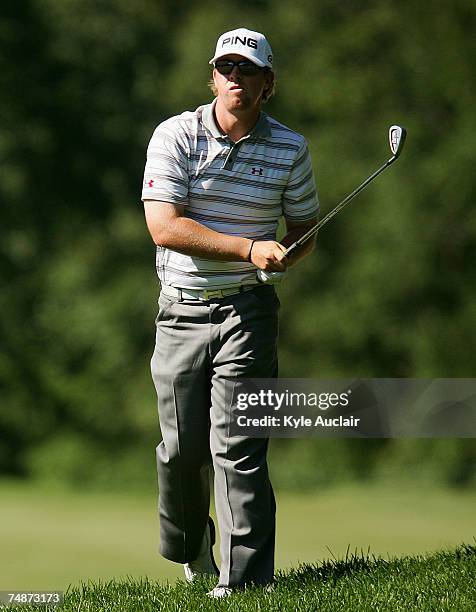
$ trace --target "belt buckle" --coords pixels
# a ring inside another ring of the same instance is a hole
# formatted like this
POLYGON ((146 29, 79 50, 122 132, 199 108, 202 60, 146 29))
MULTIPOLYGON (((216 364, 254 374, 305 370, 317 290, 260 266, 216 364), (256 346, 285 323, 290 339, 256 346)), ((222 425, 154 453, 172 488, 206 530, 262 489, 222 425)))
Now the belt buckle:
POLYGON ((203 290, 203 296, 204 300, 208 300, 215 297, 219 298, 223 297, 223 293, 221 289, 217 289, 213 290, 203 290))

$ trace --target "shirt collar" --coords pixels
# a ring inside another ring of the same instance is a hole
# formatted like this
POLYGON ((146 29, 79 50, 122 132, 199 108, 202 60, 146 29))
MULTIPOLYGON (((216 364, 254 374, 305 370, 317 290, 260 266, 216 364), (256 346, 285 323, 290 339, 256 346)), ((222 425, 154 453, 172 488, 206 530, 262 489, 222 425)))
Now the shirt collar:
MULTIPOLYGON (((205 128, 216 138, 226 138, 226 135, 221 132, 216 123, 214 116, 214 110, 216 103, 216 97, 213 102, 199 108, 201 117, 201 121, 205 128)), ((259 118, 256 124, 249 134, 249 136, 266 138, 271 136, 271 129, 267 118, 267 114, 262 111, 261 110, 259 118)))

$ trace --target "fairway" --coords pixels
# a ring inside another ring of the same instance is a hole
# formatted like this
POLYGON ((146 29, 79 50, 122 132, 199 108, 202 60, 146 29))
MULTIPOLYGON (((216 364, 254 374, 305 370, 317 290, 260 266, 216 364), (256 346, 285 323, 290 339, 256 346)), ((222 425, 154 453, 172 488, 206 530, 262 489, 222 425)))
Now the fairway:
MULTIPOLYGON (((2 558, 0 572, 0 590, 17 589, 65 589, 70 584, 77 585, 82 581, 148 577, 152 581, 173 581, 182 575, 181 568, 162 559, 158 554, 158 527, 155 492, 141 496, 130 496, 125 490, 122 494, 74 493, 4 482, 0 487, 0 540, 2 544, 2 558)), ((278 513, 277 568, 283 569, 297 566, 299 562, 317 563, 333 557, 344 558, 347 548, 382 556, 426 553, 456 546, 463 543, 474 544, 476 533, 474 518, 476 493, 405 487, 354 486, 326 490, 323 494, 301 495, 277 492, 278 513)))

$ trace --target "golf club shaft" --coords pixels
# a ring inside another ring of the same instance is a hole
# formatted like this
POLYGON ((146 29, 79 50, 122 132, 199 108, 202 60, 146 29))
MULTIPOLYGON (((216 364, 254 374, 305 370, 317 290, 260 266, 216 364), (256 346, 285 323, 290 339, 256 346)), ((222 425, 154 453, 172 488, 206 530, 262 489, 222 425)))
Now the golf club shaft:
POLYGON ((288 256, 306 242, 313 236, 341 210, 373 180, 390 165, 394 162, 397 156, 393 155, 390 159, 371 175, 360 185, 315 225, 302 236, 287 248, 283 255, 288 256))

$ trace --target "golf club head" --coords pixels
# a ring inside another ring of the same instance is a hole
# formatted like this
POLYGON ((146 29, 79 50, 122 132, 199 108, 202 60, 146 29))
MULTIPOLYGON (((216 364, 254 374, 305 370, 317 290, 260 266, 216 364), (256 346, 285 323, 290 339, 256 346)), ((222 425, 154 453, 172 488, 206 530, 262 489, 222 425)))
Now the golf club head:
POLYGON ((394 125, 389 128, 389 140, 390 148, 393 154, 395 159, 399 157, 403 148, 405 142, 406 134, 406 129, 398 125, 394 125))

